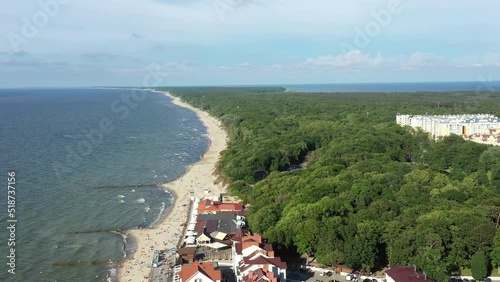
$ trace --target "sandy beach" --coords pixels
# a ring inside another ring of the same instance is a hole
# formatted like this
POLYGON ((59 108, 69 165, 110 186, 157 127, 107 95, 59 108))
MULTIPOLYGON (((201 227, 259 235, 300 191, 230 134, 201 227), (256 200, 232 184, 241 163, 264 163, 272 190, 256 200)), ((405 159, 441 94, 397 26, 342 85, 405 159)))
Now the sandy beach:
POLYGON ((172 98, 174 104, 194 111, 198 116, 207 129, 207 135, 210 140, 210 144, 202 159, 188 168, 186 173, 180 178, 172 182, 162 185, 163 188, 173 192, 175 199, 170 211, 163 221, 154 227, 149 229, 130 230, 127 235, 132 237, 137 243, 137 249, 135 250, 131 259, 124 262, 120 267, 118 271, 118 281, 124 282, 133 281, 148 281, 147 277, 150 273, 151 266, 153 255, 153 250, 158 249, 168 249, 176 247, 178 239, 174 237, 174 233, 182 233, 182 224, 186 222, 188 214, 188 208, 192 191, 195 197, 201 197, 206 196, 204 190, 208 188, 210 196, 219 194, 225 191, 225 187, 221 184, 215 184, 216 177, 213 173, 220 156, 220 152, 226 148, 227 139, 227 135, 218 120, 207 113, 191 106, 181 101, 180 98, 174 97, 167 92, 152 91, 163 94, 172 98))

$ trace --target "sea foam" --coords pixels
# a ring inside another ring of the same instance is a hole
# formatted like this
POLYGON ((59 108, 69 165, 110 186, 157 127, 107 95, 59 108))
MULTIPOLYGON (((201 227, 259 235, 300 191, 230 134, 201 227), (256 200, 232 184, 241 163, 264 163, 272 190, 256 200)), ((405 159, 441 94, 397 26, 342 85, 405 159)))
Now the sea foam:
POLYGON ((134 202, 137 203, 145 203, 145 199, 143 198, 139 198, 141 199, 138 199, 134 202))

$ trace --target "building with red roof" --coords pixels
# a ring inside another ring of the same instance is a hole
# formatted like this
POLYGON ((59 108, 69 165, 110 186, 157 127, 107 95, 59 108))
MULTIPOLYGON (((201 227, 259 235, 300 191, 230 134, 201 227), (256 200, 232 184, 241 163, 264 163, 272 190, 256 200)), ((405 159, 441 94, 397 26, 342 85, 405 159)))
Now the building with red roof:
POLYGON ((244 234, 241 227, 233 238, 233 267, 238 282, 239 281, 246 281, 245 279, 255 278, 264 279, 275 277, 279 281, 286 281, 286 276, 287 264, 278 257, 275 257, 275 253, 271 244, 267 244, 262 236, 257 234, 244 234), (263 273, 273 273, 273 276, 259 275, 263 273))
POLYGON ((178 274, 180 281, 178 282, 204 282, 206 281, 221 282, 222 278, 222 274, 220 270, 216 269, 214 265, 209 263, 204 263, 197 261, 193 262, 195 263, 182 265, 181 269, 178 274))
POLYGON ((386 281, 389 282, 434 282, 428 278, 424 273, 417 271, 416 267, 404 266, 396 266, 384 272, 386 273, 386 281))
POLYGON ((199 204, 198 209, 198 213, 201 214, 213 214, 223 212, 242 212, 244 209, 243 205, 239 203, 226 203, 217 201, 213 201, 209 199, 203 199, 199 204))
POLYGON ((277 282, 279 281, 275 274, 273 272, 262 270, 264 269, 259 269, 254 271, 250 271, 247 275, 242 278, 243 282, 277 282))

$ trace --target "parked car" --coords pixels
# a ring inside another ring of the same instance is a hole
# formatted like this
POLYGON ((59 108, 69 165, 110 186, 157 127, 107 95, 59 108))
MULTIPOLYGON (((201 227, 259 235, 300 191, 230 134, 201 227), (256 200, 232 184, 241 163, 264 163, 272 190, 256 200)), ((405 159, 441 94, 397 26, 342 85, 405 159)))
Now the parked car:
POLYGON ((346 280, 349 281, 359 281, 360 278, 359 275, 353 274, 349 274, 346 276, 346 280))
POLYGON ((324 274, 329 277, 332 276, 333 272, 332 274, 332 271, 328 271, 324 274))

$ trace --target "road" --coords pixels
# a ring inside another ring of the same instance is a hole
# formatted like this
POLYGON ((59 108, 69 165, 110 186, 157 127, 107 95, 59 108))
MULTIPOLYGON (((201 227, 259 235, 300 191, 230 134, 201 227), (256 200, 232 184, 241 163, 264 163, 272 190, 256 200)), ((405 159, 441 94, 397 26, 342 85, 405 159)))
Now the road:
MULTIPOLYGON (((330 277, 326 276, 322 276, 320 275, 320 271, 313 271, 309 270, 307 271, 291 271, 287 272, 287 280, 295 282, 314 282, 318 281, 323 282, 331 282, 335 281, 342 282, 347 282, 346 277, 339 274, 334 274, 330 277)), ((363 282, 364 280, 365 279, 361 279, 357 282, 363 282)), ((382 281, 382 279, 378 277, 378 281, 382 281)))

